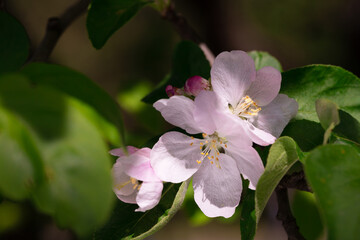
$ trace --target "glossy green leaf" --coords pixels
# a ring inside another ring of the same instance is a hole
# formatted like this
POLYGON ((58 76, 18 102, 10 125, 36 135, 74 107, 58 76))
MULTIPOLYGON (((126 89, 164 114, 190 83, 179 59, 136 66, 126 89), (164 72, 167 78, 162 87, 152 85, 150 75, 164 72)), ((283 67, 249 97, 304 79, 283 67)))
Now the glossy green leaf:
POLYGON ((309 192, 301 191, 296 191, 293 197, 291 208, 293 214, 296 220, 296 222, 299 227, 300 233, 308 240, 317 240, 323 232, 324 227, 321 221, 320 214, 316 204, 316 200, 314 194, 309 192))
POLYGON ((305 152, 309 151, 322 144, 323 142, 324 130, 319 123, 307 120, 296 120, 291 122, 285 127, 285 128, 282 134, 284 136, 288 136, 294 139, 295 141, 301 149, 301 150, 305 152))
POLYGON ((360 100, 359 96, 360 88, 360 79, 351 73, 339 67, 322 65, 313 65, 299 68, 298 68, 282 73, 282 81, 281 92, 296 100, 300 106, 296 119, 304 119, 319 122, 315 109, 315 101, 320 98, 325 98, 337 104, 339 108, 347 112, 357 119, 360 120, 360 100))
POLYGON ((92 120, 95 121, 107 139, 115 146, 121 146, 123 142, 123 123, 119 107, 115 100, 114 100, 102 89, 91 80, 82 74, 63 66, 51 64, 39 63, 33 63, 24 67, 20 72, 27 76, 33 84, 49 87, 58 90, 87 104, 93 108, 98 114, 93 114, 92 120))
MULTIPOLYGON (((45 178, 42 160, 37 148, 31 135, 27 129, 23 125, 14 115, 4 109, 0 105, 0 185, 0 192, 9 199, 16 200, 21 200, 28 197, 30 193, 34 188, 34 186, 43 182, 45 178)), ((6 79, 11 81, 11 78, 6 79)))
POLYGON ((266 66, 270 66, 273 67, 281 72, 282 72, 282 68, 280 62, 274 57, 268 53, 267 52, 259 51, 252 51, 247 53, 254 59, 256 70, 258 70, 266 66))
MULTIPOLYGON (((29 130, 35 140, 43 161, 46 180, 40 184, 35 185, 31 195, 38 209, 54 217, 60 226, 70 228, 80 235, 88 234, 105 221, 109 214, 114 196, 111 188, 112 184, 110 173, 110 160, 107 147, 99 129, 90 119, 88 114, 90 107, 73 98, 45 86, 31 84, 25 76, 19 74, 3 76, 0 80, 0 105, 14 114, 29 130)), ((20 173, 15 171, 14 176, 20 173)))
POLYGON ((93 239, 96 240, 117 240, 144 239, 157 231, 169 222, 170 220, 180 208, 183 202, 188 186, 188 181, 181 184, 173 184, 169 183, 165 184, 161 200, 158 205, 154 208, 145 212, 134 212, 137 207, 135 204, 128 204, 118 201, 111 217, 107 224, 101 229, 95 233, 93 239))
POLYGON ((29 40, 26 32, 23 26, 13 17, 7 13, 0 10, 0 72, 6 72, 16 70, 24 64, 27 59, 29 52, 29 40))
POLYGON ((299 160, 299 153, 301 153, 295 141, 289 137, 280 137, 271 147, 269 153, 265 170, 263 174, 260 178, 257 185, 255 193, 255 210, 256 222, 258 223, 260 219, 262 213, 271 195, 280 181, 283 177, 297 160, 299 160))
POLYGON ((102 48, 110 37, 115 32, 120 28, 127 22, 144 6, 151 2, 144 0, 93 0, 87 17, 87 28, 89 37, 94 47, 98 49, 102 48))
POLYGON ((205 56, 203 52, 195 43, 188 41, 184 41, 179 43, 175 50, 172 63, 172 70, 169 79, 164 81, 157 89, 148 95, 143 99, 144 102, 152 104, 159 99, 167 97, 165 90, 165 87, 170 84, 171 85, 180 88, 184 87, 186 80, 191 77, 197 75, 207 79, 210 77, 210 65, 205 56))
POLYGON ((359 191, 360 193, 360 154, 353 146, 328 144, 324 146, 319 147, 311 152, 306 158, 305 171, 308 180, 316 196, 327 227, 327 235, 329 240, 339 239, 343 240, 352 239, 356 236, 360 236, 360 218, 360 208, 357 207, 360 200, 359 191))
POLYGON ((354 118, 349 114, 345 112, 340 110, 339 112, 340 120, 340 124, 335 127, 333 131, 337 136, 343 137, 355 142, 360 143, 360 123, 354 118))

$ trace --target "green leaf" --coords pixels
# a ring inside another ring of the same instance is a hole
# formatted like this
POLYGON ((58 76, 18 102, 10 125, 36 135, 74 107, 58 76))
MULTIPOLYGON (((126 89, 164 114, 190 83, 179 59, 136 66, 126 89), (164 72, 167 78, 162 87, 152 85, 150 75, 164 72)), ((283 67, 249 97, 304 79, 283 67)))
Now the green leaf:
POLYGON ((266 66, 270 66, 273 67, 281 72, 282 72, 282 68, 280 62, 274 57, 268 53, 267 52, 259 51, 252 51, 247 53, 254 59, 256 70, 260 70, 262 68, 266 66))
MULTIPOLYGON (((43 161, 46 177, 46 181, 34 186, 31 194, 34 202, 39 210, 54 217, 60 226, 70 228, 80 235, 86 235, 105 221, 109 214, 114 196, 111 188, 112 184, 110 173, 110 158, 106 144, 98 128, 89 118, 89 106, 56 90, 40 85, 32 85, 25 76, 18 74, 14 75, 6 75, 0 78, 0 105, 14 114, 17 118, 31 133, 43 161)), ((15 170, 14 175, 18 176, 20 172, 15 170)))
POLYGON ((43 165, 41 157, 30 133, 14 115, 4 109, 0 105, 0 185, 0 192, 8 198, 15 200, 21 200, 27 198, 34 187, 34 185, 40 184, 45 180, 43 165))
POLYGON ((360 169, 360 154, 354 147, 346 145, 339 145, 330 144, 319 147, 311 152, 306 158, 305 171, 308 180, 316 196, 327 227, 327 235, 329 240, 336 239, 343 240, 352 239, 356 236, 360 236, 360 218, 360 208, 357 207, 360 200, 359 191, 360 193, 360 179, 359 175, 360 169))
POLYGON ((300 106, 296 119, 304 119, 319 122, 316 113, 314 104, 317 99, 324 98, 332 101, 337 104, 339 108, 347 112, 359 120, 360 118, 360 100, 359 96, 360 88, 360 79, 351 73, 339 67, 322 65, 312 65, 291 70, 283 73, 282 76, 282 81, 281 92, 296 100, 300 106))
POLYGON ((340 119, 337 105, 331 101, 330 101, 326 99, 319 99, 315 101, 316 110, 317 114, 320 121, 320 123, 325 130, 324 138, 323 140, 323 144, 326 144, 331 135, 332 130, 340 123, 340 119))
POLYGON ((93 114, 92 120, 95 121, 107 139, 115 146, 120 146, 124 143, 123 136, 124 134, 123 123, 119 107, 115 100, 114 100, 102 89, 91 80, 82 74, 63 66, 51 64, 39 63, 33 63, 24 67, 20 72, 24 74, 30 79, 33 84, 49 87, 58 90, 87 104, 97 111, 100 114, 93 114), (95 119, 95 115, 99 116, 95 119))
POLYGON ((95 233, 93 239, 96 240, 105 240, 122 239, 126 240, 135 239, 144 239, 157 231, 169 222, 170 220, 180 208, 183 202, 188 186, 188 181, 181 184, 173 184, 169 183, 165 184, 161 200, 156 207, 143 213, 134 211, 137 207, 137 205, 131 204, 126 204, 120 201, 118 201, 111 217, 107 224, 101 229, 95 233))
POLYGON ((23 26, 13 17, 7 13, 0 10, 0 68, 0 72, 7 72, 11 71, 16 70, 22 66, 25 62, 28 56, 29 52, 29 40, 26 32, 23 26))
POLYGON ((167 97, 165 90, 166 85, 171 85, 180 88, 184 87, 186 80, 191 77, 197 75, 207 79, 210 77, 210 66, 202 50, 195 43, 188 41, 184 41, 179 43, 175 50, 172 64, 173 64, 171 73, 170 78, 166 81, 159 87, 153 92, 146 96, 142 101, 146 102, 151 104, 160 99, 167 97))
POLYGON ((296 220, 297 225, 299 226, 300 232, 307 240, 315 240, 319 239, 319 238, 322 233, 324 228, 321 220, 319 211, 316 205, 316 200, 314 194, 309 192, 301 191, 296 191, 293 197, 291 208, 293 214, 296 220))
POLYGON ((297 144, 298 144, 302 151, 306 152, 309 151, 322 144, 323 141, 324 131, 320 124, 312 121, 304 120, 297 120, 290 122, 285 128, 282 134, 284 136, 288 136, 294 139, 297 144))
POLYGON ((295 141, 289 137, 281 137, 271 146, 264 172, 260 178, 257 185, 255 193, 255 209, 256 223, 259 223, 260 218, 263 211, 272 193, 280 181, 283 177, 297 160, 299 160, 299 153, 301 153, 295 141))
POLYGON ((360 123, 354 118, 349 114, 345 112, 340 110, 339 112, 340 118, 340 124, 335 127, 333 131, 338 136, 346 138, 355 142, 360 143, 360 123))
POLYGON ((151 2, 152 1, 138 0, 93 0, 87 17, 87 24, 86 22, 89 37, 93 45, 97 49, 102 48, 113 33, 119 29, 134 16, 142 7, 151 2))

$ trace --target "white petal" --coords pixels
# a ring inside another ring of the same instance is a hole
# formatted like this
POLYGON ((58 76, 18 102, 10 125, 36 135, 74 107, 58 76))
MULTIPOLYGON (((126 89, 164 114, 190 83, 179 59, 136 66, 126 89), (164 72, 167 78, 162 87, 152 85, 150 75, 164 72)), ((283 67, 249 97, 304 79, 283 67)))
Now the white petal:
POLYGON ((271 103, 266 106, 259 112, 257 117, 253 119, 253 123, 256 127, 264 130, 265 131, 270 133, 276 137, 279 137, 285 127, 292 118, 295 117, 298 109, 298 103, 293 99, 283 94, 279 94, 271 103))
POLYGON ((130 180, 130 176, 125 173, 124 171, 124 167, 122 166, 120 161, 117 161, 114 165, 112 169, 113 181, 113 191, 118 195, 122 195, 127 196, 133 193, 134 192, 133 185, 130 180))
POLYGON ((168 132, 161 136, 158 142, 154 146, 151 153, 151 164, 154 170, 156 175, 163 181, 177 183, 187 180, 189 178, 199 169, 200 165, 195 161, 200 159, 201 155, 200 156, 201 150, 199 149, 200 145, 198 139, 193 139, 188 136, 178 132, 168 132))
POLYGON ((229 154, 235 160, 239 170, 245 179, 249 179, 250 183, 249 188, 255 189, 257 184, 258 180, 264 171, 264 167, 261 159, 259 155, 256 150, 252 147, 235 145, 231 143, 229 143, 225 153, 229 154))
POLYGON ((136 198, 136 201, 139 206, 140 207, 134 211, 137 211, 144 212, 147 210, 151 209, 156 206, 159 202, 161 197, 163 187, 163 183, 161 182, 143 182, 136 198))
POLYGON ((249 89, 247 90, 246 95, 249 95, 251 99, 255 101, 259 106, 264 106, 270 103, 278 94, 280 89, 281 83, 281 73, 276 69, 272 67, 268 66, 257 71, 255 81, 251 85, 249 89))
POLYGON ((244 95, 247 90, 251 84, 255 79, 256 74, 255 65, 253 59, 244 52, 242 51, 233 51, 229 52, 223 52, 216 57, 213 65, 211 71, 211 84, 215 92, 220 96, 224 98, 234 107, 244 95))
POLYGON ((159 181, 161 180, 157 177, 150 164, 150 149, 148 148, 143 148, 132 154, 130 156, 124 157, 119 158, 118 161, 122 161, 121 162, 123 169, 123 171, 128 175, 138 180, 143 181, 159 181))
POLYGON ((204 161, 201 168, 194 174, 193 179, 194 197, 197 204, 203 212, 203 213, 209 217, 213 217, 222 216, 226 218, 230 217, 234 214, 235 210, 239 203, 242 190, 242 181, 235 162, 232 158, 224 154, 220 154, 219 159, 221 168, 218 168, 215 164, 212 164, 208 161, 204 161))
POLYGON ((246 133, 254 143, 255 143, 262 146, 266 146, 274 143, 276 139, 276 137, 271 134, 260 129, 256 127, 251 123, 247 121, 244 121, 245 125, 246 125, 245 130, 246 133))
MULTIPOLYGON (((112 149, 109 153, 114 156, 118 156, 121 157, 127 155, 124 152, 123 148, 118 148, 116 149, 112 149)), ((137 151, 138 150, 140 149, 137 148, 132 146, 128 146, 127 148, 128 154, 131 154, 137 151)))
POLYGON ((195 106, 194 105, 194 101, 184 96, 173 96, 168 99, 162 99, 155 102, 153 106, 159 111, 160 111, 165 120, 173 125, 181 128, 185 130, 190 134, 196 134, 201 132, 197 126, 194 119, 193 114, 195 106))
POLYGON ((117 194, 118 199, 119 199, 124 202, 127 203, 136 204, 137 202, 136 203, 136 199, 138 192, 137 188, 132 194, 128 196, 122 195, 117 194))

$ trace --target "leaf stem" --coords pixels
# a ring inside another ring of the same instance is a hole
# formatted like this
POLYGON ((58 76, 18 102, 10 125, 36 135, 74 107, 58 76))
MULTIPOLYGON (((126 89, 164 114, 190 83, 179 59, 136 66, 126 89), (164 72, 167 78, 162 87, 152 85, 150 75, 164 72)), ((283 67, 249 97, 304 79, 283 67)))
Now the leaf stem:
POLYGON ((280 182, 278 186, 278 187, 283 188, 291 188, 309 192, 313 192, 312 191, 307 182, 305 178, 304 170, 299 172, 296 172, 290 175, 285 175, 280 182))
POLYGON ((48 19, 45 35, 42 41, 39 46, 35 49, 34 53, 28 62, 43 61, 47 61, 55 46, 58 40, 67 27, 76 19, 85 12, 87 8, 90 3, 90 0, 81 0, 76 3, 68 8, 60 17, 52 17, 48 19))

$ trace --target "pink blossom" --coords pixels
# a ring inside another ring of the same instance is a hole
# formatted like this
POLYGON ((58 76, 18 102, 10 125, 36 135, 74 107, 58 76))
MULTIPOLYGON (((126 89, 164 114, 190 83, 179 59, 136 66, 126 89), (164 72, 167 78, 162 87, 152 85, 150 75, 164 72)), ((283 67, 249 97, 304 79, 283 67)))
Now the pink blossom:
POLYGON ((176 95, 184 95, 184 90, 180 88, 174 87, 172 85, 168 85, 165 90, 169 98, 170 97, 176 95))
POLYGON ((281 73, 273 67, 265 67, 257 71, 255 69, 255 65, 253 59, 243 51, 233 51, 229 52, 223 52, 216 57, 211 70, 211 84, 214 92, 224 101, 228 111, 236 118, 237 126, 241 125, 245 127, 246 132, 252 141, 260 145, 265 145, 272 144, 281 133, 287 124, 297 113, 298 105, 296 101, 282 94, 278 94, 280 89, 281 81, 281 73))
POLYGON ((242 127, 234 128, 235 119, 224 113, 224 103, 213 91, 201 91, 194 101, 184 96, 174 96, 168 99, 161 99, 153 105, 169 123, 184 129, 190 134, 202 133, 202 139, 194 138, 178 132, 169 132, 163 135, 154 146, 150 157, 152 166, 157 176, 164 181, 178 183, 186 180, 193 176, 194 198, 199 207, 207 216, 212 217, 222 216, 226 218, 232 216, 239 203, 242 190, 242 182, 240 174, 245 178, 250 180, 250 188, 254 189, 260 176, 264 170, 262 162, 258 154, 252 146, 252 143, 242 127))
POLYGON ((163 183, 155 174, 150 164, 150 155, 151 149, 147 148, 138 149, 130 146, 127 149, 129 154, 127 157, 121 148, 110 150, 110 154, 119 157, 114 165, 112 170, 114 182, 113 190, 119 199, 127 203, 134 203, 138 204, 139 208, 134 210, 143 212, 152 208, 157 205, 160 200, 163 187, 163 183))

